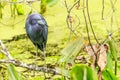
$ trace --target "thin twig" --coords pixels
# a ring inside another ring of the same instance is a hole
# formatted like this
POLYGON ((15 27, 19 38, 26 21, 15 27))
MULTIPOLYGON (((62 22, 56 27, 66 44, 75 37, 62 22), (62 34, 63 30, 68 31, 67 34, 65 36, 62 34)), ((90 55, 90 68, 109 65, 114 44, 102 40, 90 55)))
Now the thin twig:
POLYGON ((75 2, 68 11, 68 13, 70 13, 72 9, 73 9, 76 4, 79 4, 80 0, 79 0, 75 2))
POLYGON ((79 23, 75 26, 74 30, 80 25, 80 21, 79 17, 75 14, 76 18, 77 18, 79 23))
POLYGON ((113 14, 112 12, 111 18, 111 22, 110 26, 111 28, 110 29, 112 30, 110 30, 112 33, 113 21, 113 14))
MULTIPOLYGON (((111 0, 110 0, 111 4, 112 11, 111 20, 111 31, 112 33, 113 22, 113 18, 115 11, 115 6, 114 8, 115 4, 114 3, 116 3, 117 0, 114 1, 116 2, 112 3, 114 2, 111 0)), ((115 61, 115 76, 117 73, 117 58, 115 61)), ((115 52, 114 54, 116 54, 115 52)), ((113 40, 114 40, 114 39, 113 38, 113 40)))
POLYGON ((102 20, 104 20, 104 0, 102 0, 102 20))
POLYGON ((95 33, 93 29, 93 28, 90 17, 89 13, 88 4, 88 0, 86 0, 86 5, 88 18, 90 25, 94 38, 98 44, 100 44, 97 38, 96 37, 95 33))
POLYGON ((120 31, 120 28, 116 29, 115 31, 109 32, 108 33, 107 37, 102 43, 102 44, 106 43, 109 39, 111 37, 115 34, 115 33, 120 31))
POLYGON ((113 21, 114 11, 115 13, 115 8, 114 7, 117 0, 113 3, 113 2, 114 1, 110 0, 111 4, 112 11, 111 20, 111 33, 112 31, 113 21))
POLYGON ((115 11, 114 6, 114 4, 112 0, 110 0, 112 9, 113 13, 115 11))
POLYGON ((12 56, 10 54, 7 50, 5 46, 4 45, 0 39, 0 44, 2 48, 2 50, 0 50, 0 52, 7 56, 10 60, 13 60, 12 56))
POLYGON ((72 23, 69 22, 69 20, 71 16, 70 17, 71 11, 75 6, 77 4, 79 4, 80 0, 76 1, 69 9, 66 1, 66 0, 64 1, 65 5, 65 8, 66 6, 67 12, 68 14, 66 18, 66 22, 68 26, 68 28, 69 28, 71 32, 69 33, 73 32, 76 37, 77 35, 74 31, 72 27, 72 23))
MULTIPOLYGON (((106 17, 109 17, 110 15, 113 11, 113 8, 112 10, 110 9, 106 15, 106 17)), ((115 7, 115 5, 117 2, 117 0, 115 0, 113 4, 115 7)), ((115 9, 114 8, 114 10, 115 10, 115 9)), ((104 18, 105 20, 105 17, 104 18)))
POLYGON ((68 15, 66 19, 67 24, 69 29, 70 29, 71 33, 72 31, 74 35, 77 36, 77 35, 72 28, 72 24, 70 23, 69 25, 69 21, 70 15, 68 15))
POLYGON ((25 63, 19 62, 21 61, 11 60, 0 60, 0 63, 9 63, 10 65, 10 63, 16 66, 22 67, 25 68, 32 70, 45 72, 46 71, 50 73, 52 74, 56 74, 60 75, 61 74, 54 69, 50 69, 49 67, 48 71, 43 67, 41 67, 34 65, 30 65, 25 63))
POLYGON ((11 4, 15 4, 26 3, 27 2, 28 3, 32 3, 40 0, 21 0, 15 1, 5 0, 1 0, 0 2, 6 2, 11 4))
MULTIPOLYGON (((85 21, 87 33, 89 43, 92 50, 96 58, 95 65, 97 62, 97 56, 93 47, 91 43, 89 31, 87 21, 85 13, 85 10, 83 8, 83 14, 85 21)), ((85 5, 84 0, 83 1, 83 7, 85 5)))

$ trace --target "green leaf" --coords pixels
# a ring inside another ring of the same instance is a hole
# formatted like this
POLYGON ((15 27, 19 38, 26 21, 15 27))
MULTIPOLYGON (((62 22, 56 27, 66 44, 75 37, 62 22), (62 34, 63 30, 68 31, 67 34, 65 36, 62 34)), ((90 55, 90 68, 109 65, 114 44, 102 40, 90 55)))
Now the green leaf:
POLYGON ((59 0, 46 0, 46 3, 49 4, 47 5, 51 7, 55 5, 59 0))
POLYGON ((46 12, 46 3, 47 5, 46 0, 41 0, 41 4, 40 7, 41 9, 40 13, 42 14, 46 12))
POLYGON ((107 59, 106 68, 107 68, 111 69, 113 66, 114 65, 110 63, 112 63, 112 59, 110 51, 110 49, 107 54, 107 59))
POLYGON ((108 42, 110 49, 111 54, 114 60, 116 61, 117 59, 117 53, 115 43, 113 40, 109 40, 108 42))
POLYGON ((17 14, 19 15, 23 15, 24 13, 24 9, 23 11, 22 5, 17 5, 17 14))
POLYGON ((112 40, 112 39, 108 41, 109 46, 110 48, 110 52, 112 57, 115 61, 115 74, 117 74, 117 53, 116 46, 114 40, 112 40))
POLYGON ((8 67, 8 74, 9 80, 24 80, 22 76, 16 71, 14 65, 10 64, 8 67))
POLYGON ((111 71, 113 70, 107 69, 106 69, 102 71, 102 76, 103 80, 117 80, 117 78, 113 72, 111 71))
POLYGON ((60 62, 66 62, 70 60, 72 60, 76 57, 78 53, 83 47, 83 38, 80 38, 76 40, 70 44, 65 48, 61 51, 62 55, 62 59, 61 57, 60 62))
POLYGON ((78 64, 74 66, 73 67, 70 73, 71 73, 70 77, 71 75, 71 80, 98 80, 97 73, 92 70, 92 68, 86 65, 82 64, 80 64, 82 65, 78 64))

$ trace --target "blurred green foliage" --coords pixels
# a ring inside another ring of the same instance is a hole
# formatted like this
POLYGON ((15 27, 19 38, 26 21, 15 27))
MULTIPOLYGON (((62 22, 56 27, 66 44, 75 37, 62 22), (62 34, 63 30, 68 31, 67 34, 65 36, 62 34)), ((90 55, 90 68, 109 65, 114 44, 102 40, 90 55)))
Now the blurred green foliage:
MULTIPOLYGON (((83 9, 82 2, 80 5, 80 9, 78 9, 74 8, 71 15, 72 15, 75 22, 72 27, 78 23, 77 19, 73 16, 75 12, 80 19, 80 25, 79 27, 75 27, 75 29, 78 33, 79 39, 74 37, 74 35, 70 33, 69 29, 68 29, 65 21, 67 13, 66 14, 66 9, 63 3, 59 1, 60 5, 56 3, 60 0, 41 0, 41 3, 35 2, 28 4, 27 5, 23 3, 19 4, 10 4, 6 2, 0 2, 0 16, 1 20, 0 21, 0 37, 4 42, 13 57, 16 59, 29 64, 34 64, 35 60, 35 55, 36 51, 35 48, 25 35, 24 25, 26 17, 31 12, 35 12, 35 11, 39 12, 44 13, 44 16, 48 24, 49 31, 47 47, 47 56, 46 60, 49 65, 49 67, 59 67, 61 68, 62 76, 60 75, 55 75, 50 77, 54 77, 54 80, 65 80, 65 76, 69 76, 66 78, 71 78, 74 80, 81 80, 81 78, 83 78, 87 80, 97 80, 97 78, 96 71, 93 71, 90 66, 84 65, 71 65, 73 66, 70 71, 66 66, 62 67, 62 69, 59 65, 59 59, 63 62, 67 63, 68 62, 74 61, 74 60, 78 54, 82 54, 86 55, 83 49, 84 49, 83 37, 87 37, 86 33, 85 24, 82 12, 82 7, 83 9), (23 34, 23 36, 21 35, 19 34, 23 34), (10 16, 12 15, 13 17, 10 16)), ((110 25, 111 24, 110 17, 112 13, 108 14, 111 10, 111 6, 110 8, 111 3, 107 0, 105 0, 105 12, 104 14, 105 20, 101 20, 101 9, 102 5, 98 3, 101 3, 101 0, 91 0, 89 3, 89 7, 91 19, 95 32, 97 36, 98 40, 102 41, 105 40, 107 33, 108 35, 107 30, 111 30, 114 31, 118 29, 119 30, 120 21, 119 20, 120 14, 119 16, 120 10, 119 12, 120 8, 119 5, 120 1, 117 2, 115 6, 115 10, 116 10, 114 14, 116 18, 112 28, 110 25)), ((120 74, 114 75, 115 66, 112 65, 115 65, 114 60, 116 61, 120 58, 119 49, 120 41, 119 43, 120 37, 119 38, 120 32, 111 36, 115 39, 113 40, 108 41, 109 47, 108 57, 106 69, 101 73, 103 73, 102 75, 104 80, 116 80, 116 77, 120 78, 120 74)), ((13 79, 19 80, 18 78, 22 79, 21 78, 20 76, 25 76, 25 79, 34 80, 42 80, 44 79, 42 71, 37 73, 38 76, 35 76, 33 71, 30 71, 26 69, 13 66, 14 65, 6 65, 0 64, 0 80, 4 80, 4 79, 8 80, 8 78, 11 80, 15 80, 13 79), (6 70, 7 67, 7 72, 6 70), (23 73, 22 75, 20 74, 23 73)), ((77 0, 68 0, 68 6, 70 6, 77 0)), ((37 61, 39 66, 43 66, 44 62, 40 59, 41 60, 37 61)), ((120 73, 120 63, 118 60, 118 64, 117 69, 118 67, 117 73, 120 73)), ((1 54, 0 55, 0 59, 7 58, 1 54)), ((90 34, 93 44, 94 42, 92 34, 90 34)), ((12 0, 13 2, 17 2, 19 0, 12 0)), ((41 54, 40 57, 42 57, 41 54)))
POLYGON ((40 6, 41 10, 40 13, 42 14, 46 12, 46 7, 47 5, 51 7, 55 5, 58 1, 59 0, 41 0, 41 5, 40 6))
POLYGON ((102 71, 102 76, 103 80, 117 80, 117 78, 113 72, 111 71, 113 70, 107 69, 106 69, 102 71))
POLYGON ((74 65, 73 68, 72 67, 70 74, 71 72, 71 80, 98 80, 97 73, 90 67, 86 65, 78 64, 76 65, 74 65))
POLYGON ((60 60, 61 63, 74 62, 74 60, 80 51, 80 49, 81 51, 84 45, 83 42, 84 44, 83 39, 84 38, 80 38, 78 39, 77 39, 71 43, 61 51, 62 55, 61 59, 60 60), (73 60, 73 61, 72 62, 72 60, 73 60))
POLYGON ((25 80, 25 78, 17 71, 16 70, 14 66, 15 65, 9 64, 8 67, 8 80, 25 80))

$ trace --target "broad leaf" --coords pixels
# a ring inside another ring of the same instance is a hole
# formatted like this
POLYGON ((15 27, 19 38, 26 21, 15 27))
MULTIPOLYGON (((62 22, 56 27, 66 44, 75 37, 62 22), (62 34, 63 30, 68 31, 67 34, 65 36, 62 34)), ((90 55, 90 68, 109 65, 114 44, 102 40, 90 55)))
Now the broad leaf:
POLYGON ((102 76, 103 80, 117 80, 117 78, 113 72, 111 71, 113 70, 107 69, 106 69, 102 71, 102 76))
POLYGON ((60 62, 66 62, 75 58, 78 53, 83 47, 83 38, 81 38, 76 40, 70 44, 65 48, 61 51, 62 55, 61 60, 60 58, 60 62))
POLYGON ((82 65, 78 64, 80 65, 76 65, 72 68, 71 73, 71 80, 98 80, 97 73, 96 72, 92 70, 92 68, 86 65, 82 65))
POLYGON ((115 43, 113 40, 109 40, 108 42, 110 49, 111 54, 113 59, 116 61, 117 59, 117 53, 115 43))
POLYGON ((60 0, 46 0, 46 2, 48 5, 49 6, 53 6, 60 0))
POLYGON ((92 46, 85 46, 87 52, 92 60, 91 64, 92 63, 91 65, 94 69, 95 67, 96 56, 98 56, 98 58, 97 63, 101 71, 105 68, 106 64, 107 58, 108 47, 107 44, 100 45, 96 44, 98 45, 92 45, 93 48, 95 52, 94 53, 91 47, 92 46))
POLYGON ((10 64, 8 67, 8 72, 9 80, 24 80, 22 76, 17 72, 14 66, 15 65, 10 64))
POLYGON ((17 14, 19 15, 23 15, 24 13, 24 11, 22 5, 17 5, 17 14))
POLYGON ((110 51, 112 59, 116 60, 115 61, 115 74, 117 74, 117 51, 116 46, 114 40, 111 39, 107 42, 109 43, 110 51))
POLYGON ((106 68, 111 69, 113 66, 114 65, 110 63, 112 63, 112 58, 109 50, 107 54, 107 59, 106 68))

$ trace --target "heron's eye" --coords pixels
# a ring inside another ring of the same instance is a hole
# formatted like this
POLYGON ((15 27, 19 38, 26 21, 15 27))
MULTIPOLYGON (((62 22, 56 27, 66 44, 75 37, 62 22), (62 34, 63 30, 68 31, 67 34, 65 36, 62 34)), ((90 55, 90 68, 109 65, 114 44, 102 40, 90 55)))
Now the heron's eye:
POLYGON ((33 25, 37 23, 37 20, 33 19, 33 21, 32 19, 30 23, 33 25))

